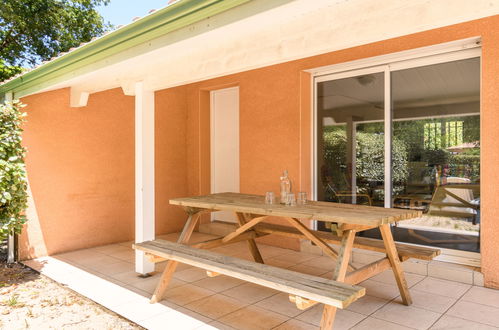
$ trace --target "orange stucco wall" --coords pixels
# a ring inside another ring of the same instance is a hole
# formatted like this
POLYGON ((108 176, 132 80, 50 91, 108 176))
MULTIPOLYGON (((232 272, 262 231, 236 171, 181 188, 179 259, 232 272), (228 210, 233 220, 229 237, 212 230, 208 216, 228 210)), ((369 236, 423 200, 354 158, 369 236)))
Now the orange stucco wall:
MULTIPOLYGON (((376 56, 478 36, 482 37, 482 83, 481 108, 482 128, 481 132, 482 172, 481 188, 482 204, 481 225, 482 269, 487 287, 499 287, 499 251, 499 240, 493 239, 499 235, 499 222, 496 216, 499 212, 499 194, 495 193, 499 185, 499 176, 495 173, 499 158, 499 130, 496 123, 499 118, 499 94, 497 90, 499 83, 499 16, 488 18, 424 32, 281 64, 192 84, 185 86, 187 93, 188 128, 187 132, 188 150, 188 181, 190 194, 209 193, 210 181, 209 140, 209 96, 207 91, 237 85, 240 89, 240 186, 242 192, 262 194, 268 190, 278 191, 278 176, 284 168, 288 169, 296 190, 311 191, 311 112, 310 77, 304 70, 376 56)), ((279 240, 274 241, 297 249, 297 242, 279 240)))
MULTIPOLYGON (((261 194, 269 190, 278 191, 278 176, 284 168, 288 169, 296 190, 311 191, 311 113, 310 76, 303 70, 478 36, 482 37, 482 179, 482 268, 487 286, 499 287, 499 241, 493 238, 499 236, 499 195, 496 191, 499 186, 499 175, 495 174, 499 158, 499 130, 495 124, 499 118, 499 42, 499 16, 487 18, 406 36, 214 79, 156 92, 156 164, 157 232, 177 231, 186 217, 180 211, 166 205, 170 197, 208 193, 210 189, 209 106, 209 91, 236 85, 240 87, 240 156, 241 192, 261 194)), ((59 248, 47 248, 49 253, 66 249, 130 238, 133 234, 133 98, 128 98, 113 90, 91 96, 89 106, 82 109, 72 109, 67 107, 67 91, 60 91, 31 96, 25 99, 30 117, 26 132, 26 142, 30 149, 28 168, 42 229, 47 246, 58 240, 59 248), (85 161, 94 151, 101 156, 92 160, 107 168, 112 165, 113 184, 93 195, 95 185, 106 178, 98 176, 98 166, 85 161), (109 233, 87 236, 89 223, 115 228, 109 233), (111 132, 102 132, 102 121, 118 126, 111 132), (59 169, 56 180, 43 175, 54 171, 54 166, 59 169), (103 139, 113 140, 116 144, 93 144, 103 139), (77 219, 71 227, 62 226, 69 218, 77 219), (112 202, 99 204, 105 197, 111 197, 112 202), (121 162, 114 161, 120 152, 123 158, 121 162), (58 125, 60 117, 66 120, 58 125)), ((281 241, 282 244, 297 249, 297 241, 281 241)))
POLYGON ((69 108, 69 89, 64 89, 26 97, 22 101, 28 105, 26 109, 28 115, 24 136, 24 143, 28 149, 26 161, 30 185, 36 207, 38 221, 29 221, 20 242, 20 254, 22 258, 28 258, 40 254, 40 245, 34 242, 44 242, 46 253, 50 254, 108 243, 132 239, 134 226, 134 162, 133 115, 134 99, 123 95, 120 90, 112 90, 92 95, 89 100, 88 106, 83 108, 69 108))

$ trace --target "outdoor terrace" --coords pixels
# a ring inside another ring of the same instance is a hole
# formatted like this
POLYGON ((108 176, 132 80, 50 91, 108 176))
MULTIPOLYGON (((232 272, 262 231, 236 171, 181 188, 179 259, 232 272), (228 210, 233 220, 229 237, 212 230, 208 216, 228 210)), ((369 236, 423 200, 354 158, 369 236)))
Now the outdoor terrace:
MULTIPOLYGON (((135 254, 131 246, 133 242, 124 242, 66 253, 24 262, 29 266, 130 320, 148 329, 214 329, 317 329, 322 315, 322 305, 317 305, 305 311, 300 310, 287 299, 289 295, 225 276, 207 277, 205 270, 179 264, 164 301, 150 305, 149 300, 158 282, 160 272, 165 266, 165 262, 156 264, 156 274, 147 278, 138 277, 134 270, 135 254)), ((499 329, 499 291, 480 287, 480 278, 476 269, 433 261, 429 263, 405 263, 407 280, 414 302, 410 307, 402 305, 398 290, 391 269, 359 284, 367 289, 367 295, 344 310, 339 309, 333 329, 499 329), (457 281, 444 280, 440 278, 452 278, 457 281)), ((330 258, 311 253, 299 252, 260 244, 259 248, 267 264, 330 278, 334 264, 330 258)), ((252 258, 244 241, 213 250, 221 253, 247 259, 252 258)), ((353 265, 360 265, 378 257, 374 254, 353 254, 353 265)), ((215 236, 195 231, 191 241, 202 241, 215 236)), ((179 234, 168 234, 157 238, 175 241, 179 234)))

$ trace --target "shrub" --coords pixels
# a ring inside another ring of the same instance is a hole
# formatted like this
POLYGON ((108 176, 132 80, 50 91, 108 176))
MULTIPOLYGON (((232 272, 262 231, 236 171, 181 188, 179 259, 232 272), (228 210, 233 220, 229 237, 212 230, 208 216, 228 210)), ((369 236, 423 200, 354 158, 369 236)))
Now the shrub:
POLYGON ((23 225, 26 222, 25 211, 27 207, 27 180, 24 160, 25 150, 21 144, 22 140, 22 125, 24 121, 25 115, 21 110, 24 106, 18 101, 6 102, 0 106, 0 240, 6 239, 9 234, 20 233, 23 225))

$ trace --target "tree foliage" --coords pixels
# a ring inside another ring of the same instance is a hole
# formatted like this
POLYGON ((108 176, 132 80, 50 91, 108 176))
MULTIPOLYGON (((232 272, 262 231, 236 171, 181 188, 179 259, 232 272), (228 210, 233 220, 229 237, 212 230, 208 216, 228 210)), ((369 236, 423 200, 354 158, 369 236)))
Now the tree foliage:
POLYGON ((18 100, 13 102, 7 102, 0 106, 0 209, 0 241, 4 239, 11 233, 20 233, 23 225, 26 220, 24 212, 27 207, 27 181, 24 160, 25 149, 22 145, 22 125, 25 115, 21 110, 23 106, 18 100))
MULTIPOLYGON (((359 181, 370 182, 380 182, 384 181, 384 135, 367 131, 357 133, 356 138, 357 142, 356 151, 356 176, 359 181)), ((346 133, 344 129, 336 129, 332 127, 324 130, 324 157, 328 172, 334 181, 333 183, 337 190, 349 190, 348 182, 345 178, 349 171, 346 157, 347 143, 346 133)), ((406 180, 408 175, 407 164, 407 151, 404 144, 399 139, 393 139, 392 143, 393 145, 392 159, 393 177, 394 182, 402 182, 406 180)))
POLYGON ((103 19, 95 8, 102 4, 107 4, 110 0, 0 0, 0 82, 19 72, 19 66, 32 66, 41 61, 49 59, 56 55, 102 34, 109 26, 104 23, 103 19))

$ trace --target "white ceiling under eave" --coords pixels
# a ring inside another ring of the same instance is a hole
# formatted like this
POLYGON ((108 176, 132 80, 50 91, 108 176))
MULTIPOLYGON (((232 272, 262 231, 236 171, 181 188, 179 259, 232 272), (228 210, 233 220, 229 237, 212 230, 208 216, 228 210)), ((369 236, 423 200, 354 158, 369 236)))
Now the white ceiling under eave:
POLYGON ((481 0, 441 0, 437 1, 417 0, 293 0, 255 0, 148 42, 87 66, 43 85, 16 91, 16 97, 67 87, 79 92, 92 93, 122 86, 126 92, 136 81, 143 81, 148 90, 158 90, 193 82, 342 49, 499 14, 499 1, 481 0))

